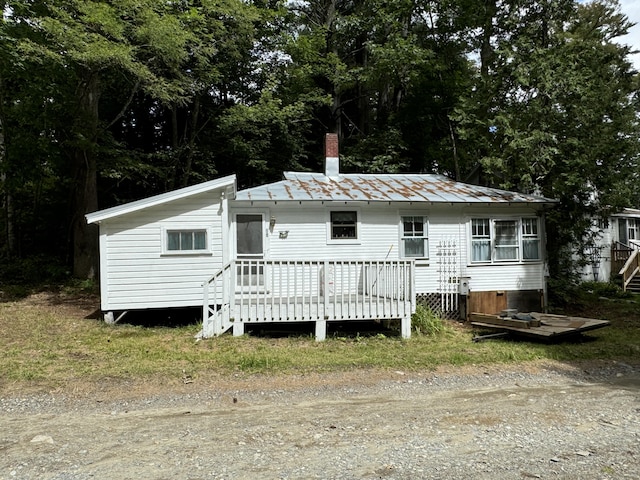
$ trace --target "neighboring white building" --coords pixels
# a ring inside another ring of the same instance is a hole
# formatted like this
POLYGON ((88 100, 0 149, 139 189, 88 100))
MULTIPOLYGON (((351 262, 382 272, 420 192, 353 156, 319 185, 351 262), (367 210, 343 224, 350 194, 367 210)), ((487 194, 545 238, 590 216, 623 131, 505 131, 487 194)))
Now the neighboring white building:
POLYGON ((524 312, 543 309, 546 302, 546 270, 544 212, 556 202, 551 199, 456 182, 440 175, 391 175, 339 174, 337 138, 328 134, 326 171, 322 174, 286 172, 282 181, 236 192, 234 175, 86 215, 88 222, 100 224, 101 307, 107 316, 134 309, 203 306, 203 336, 216 335, 233 326, 235 335, 243 333, 245 323, 265 321, 315 321, 317 338, 323 339, 327 321, 372 318, 401 320, 403 337, 409 335, 410 316, 415 309, 416 300, 453 317, 461 310, 494 313, 510 307, 524 312))
POLYGON ((607 282, 618 276, 621 269, 634 252, 640 250, 640 209, 625 208, 620 213, 614 214, 605 222, 601 222, 593 226, 597 238, 596 245, 587 254, 591 261, 582 269, 582 281, 594 281, 607 282))

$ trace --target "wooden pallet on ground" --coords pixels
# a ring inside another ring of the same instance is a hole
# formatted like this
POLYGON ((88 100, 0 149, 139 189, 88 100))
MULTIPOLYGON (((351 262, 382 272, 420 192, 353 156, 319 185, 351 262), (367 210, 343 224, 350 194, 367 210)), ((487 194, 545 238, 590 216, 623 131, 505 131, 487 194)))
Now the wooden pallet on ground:
POLYGON ((608 326, 611 322, 604 320, 533 312, 528 314, 531 319, 519 319, 479 313, 470 313, 471 325, 501 332, 507 332, 511 334, 536 338, 553 339, 575 335, 588 331, 608 326))

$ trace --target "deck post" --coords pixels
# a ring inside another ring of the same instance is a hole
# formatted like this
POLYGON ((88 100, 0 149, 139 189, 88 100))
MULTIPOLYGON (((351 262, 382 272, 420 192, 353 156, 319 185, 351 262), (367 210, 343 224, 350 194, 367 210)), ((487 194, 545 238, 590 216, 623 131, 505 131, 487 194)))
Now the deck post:
POLYGON ((233 324, 233 336, 240 336, 244 335, 244 322, 236 320, 233 324))
POLYGON ((410 338, 411 334, 411 316, 406 316, 401 318, 401 337, 406 339, 410 338))
POLYGON ((325 260, 323 263, 322 270, 323 273, 322 278, 322 293, 324 297, 324 310, 321 315, 327 317, 329 310, 329 301, 330 297, 329 286, 329 262, 325 260))
POLYGON ((325 320, 317 320, 315 323, 315 329, 316 341, 324 341, 326 338, 326 327, 327 321, 325 320))
MULTIPOLYGON (((203 336, 206 338, 210 336, 211 332, 211 321, 209 313, 209 282, 205 281, 203 288, 203 306, 202 311, 203 331, 203 336)), ((212 333, 215 334, 215 332, 212 333)))

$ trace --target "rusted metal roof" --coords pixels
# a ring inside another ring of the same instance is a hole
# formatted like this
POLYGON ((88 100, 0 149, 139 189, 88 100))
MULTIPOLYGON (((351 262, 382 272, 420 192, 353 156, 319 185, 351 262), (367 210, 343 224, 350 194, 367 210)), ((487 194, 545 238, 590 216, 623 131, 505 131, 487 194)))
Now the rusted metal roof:
POLYGON ((455 181, 443 175, 427 174, 388 174, 384 175, 372 174, 344 174, 329 177, 319 173, 286 172, 284 180, 270 184, 238 191, 235 200, 264 201, 367 201, 402 202, 459 203, 507 203, 554 204, 555 200, 533 195, 467 184, 455 181))

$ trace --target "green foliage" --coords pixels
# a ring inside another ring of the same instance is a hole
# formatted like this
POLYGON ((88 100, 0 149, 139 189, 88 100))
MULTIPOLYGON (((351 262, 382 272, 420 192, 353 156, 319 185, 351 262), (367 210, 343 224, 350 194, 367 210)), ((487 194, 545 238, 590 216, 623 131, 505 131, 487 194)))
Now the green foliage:
POLYGON ((549 306, 553 309, 562 309, 569 305, 580 303, 580 290, 577 282, 573 282, 569 281, 565 278, 557 278, 553 277, 548 279, 548 286, 549 306))
POLYGON ((635 76, 628 59, 629 49, 614 42, 614 37, 625 33, 631 24, 619 12, 617 3, 608 0, 582 3, 566 0, 558 2, 525 2, 501 12, 485 12, 493 17, 481 34, 488 37, 498 36, 498 42, 487 44, 492 50, 483 56, 476 89, 470 91, 459 107, 456 116, 466 148, 475 146, 481 164, 491 183, 507 188, 528 192, 539 192, 561 202, 548 217, 549 263, 552 277, 569 277, 573 268, 571 250, 580 252, 589 241, 590 216, 602 216, 614 209, 626 206, 637 197, 636 177, 638 170, 638 132, 635 76))
POLYGON ((591 281, 580 284, 580 288, 584 291, 593 293, 599 297, 604 297, 614 299, 620 299, 631 298, 632 294, 623 290, 620 286, 610 282, 595 282, 591 281))
MULTIPOLYGON (((561 279, 549 278, 548 289, 550 307, 555 311, 569 308, 573 309, 582 308, 589 303, 593 297, 600 298, 619 299, 621 300, 630 299, 634 296, 629 292, 626 292, 618 285, 612 282, 597 282, 593 281, 581 282, 571 282, 561 279)), ((587 314, 584 316, 591 316, 587 314)))
POLYGON ((255 105, 236 105, 228 109, 220 119, 219 130, 219 138, 223 138, 228 150, 219 153, 227 156, 229 163, 234 162, 235 172, 241 175, 246 184, 251 186, 281 178, 283 171, 301 169, 300 161, 304 158, 304 138, 308 125, 309 112, 303 102, 285 104, 280 98, 275 98, 270 91, 266 91, 255 105))
POLYGON ((412 316, 411 323, 413 331, 419 335, 433 336, 437 337, 451 332, 450 328, 443 319, 433 312, 430 308, 419 305, 416 307, 416 311, 412 316))
POLYGON ((279 179, 283 169, 320 170, 322 163, 322 140, 327 131, 339 132, 344 172, 432 172, 557 198, 561 203, 546 215, 550 275, 562 282, 573 282, 576 264, 572 255, 591 243, 589 216, 604 217, 621 206, 638 206, 638 77, 631 68, 629 47, 616 42, 631 26, 614 0, 537 2, 533 0, 496 2, 382 0, 342 2, 245 2, 240 0, 163 2, 148 0, 58 0, 54 2, 14 0, 5 2, 0 42, 0 253, 13 256, 45 255, 65 259, 75 249, 95 258, 95 240, 81 220, 86 212, 236 172, 241 187, 279 179))
POLYGON ((0 284, 27 287, 39 287, 45 285, 58 284, 63 283, 68 281, 71 273, 66 265, 56 258, 39 255, 26 258, 6 258, 0 259, 0 284))

